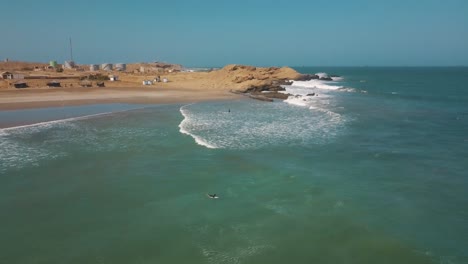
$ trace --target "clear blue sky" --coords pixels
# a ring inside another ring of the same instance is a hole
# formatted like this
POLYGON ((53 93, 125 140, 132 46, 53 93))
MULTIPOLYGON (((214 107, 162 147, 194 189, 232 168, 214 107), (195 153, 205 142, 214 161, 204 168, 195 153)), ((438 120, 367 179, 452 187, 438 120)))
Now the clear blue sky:
POLYGON ((57 60, 61 62, 69 57, 68 38, 72 36, 75 61, 79 63, 129 62, 161 60, 191 66, 220 66, 230 63, 259 65, 322 66, 395 66, 468 65, 468 0, 260 0, 167 0, 163 1, 137 0, 133 1, 79 0, 50 0, 44 1, 0 0, 2 33, 0 39, 0 59, 39 61, 57 60))

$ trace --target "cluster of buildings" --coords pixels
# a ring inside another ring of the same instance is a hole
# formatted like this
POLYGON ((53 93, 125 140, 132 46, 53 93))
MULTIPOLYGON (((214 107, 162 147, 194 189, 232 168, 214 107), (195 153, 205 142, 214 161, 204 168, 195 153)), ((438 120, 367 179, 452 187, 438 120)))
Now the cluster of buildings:
POLYGON ((113 64, 107 63, 105 63, 100 65, 96 64, 93 64, 89 65, 89 70, 92 71, 104 70, 105 71, 114 71, 112 70, 119 71, 126 71, 127 67, 126 64, 122 63, 113 64))
MULTIPOLYGON (((109 63, 106 63, 102 64, 90 64, 89 67, 89 71, 97 71, 101 70, 106 71, 126 71, 127 67, 127 65, 123 63, 119 63, 113 64, 109 63)), ((76 65, 74 61, 65 61, 63 65, 64 70, 65 69, 75 69, 76 65)), ((57 63, 55 61, 51 61, 49 66, 57 67, 57 63)))

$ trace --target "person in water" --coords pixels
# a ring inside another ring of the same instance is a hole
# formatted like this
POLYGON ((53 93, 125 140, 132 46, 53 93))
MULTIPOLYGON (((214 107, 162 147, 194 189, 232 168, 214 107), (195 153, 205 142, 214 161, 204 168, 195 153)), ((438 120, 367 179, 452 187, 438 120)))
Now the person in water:
POLYGON ((215 194, 208 194, 208 197, 214 199, 212 198, 217 198, 219 197, 215 194))

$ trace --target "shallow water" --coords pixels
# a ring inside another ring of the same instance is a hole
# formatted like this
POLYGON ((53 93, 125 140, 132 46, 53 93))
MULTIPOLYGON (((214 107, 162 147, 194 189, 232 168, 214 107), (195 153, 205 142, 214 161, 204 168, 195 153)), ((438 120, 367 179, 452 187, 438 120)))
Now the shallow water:
MULTIPOLYGON (((466 263, 468 239, 467 175, 468 112, 462 77, 455 71, 447 70, 451 84, 459 77, 459 86, 447 88, 440 98, 427 91, 443 84, 438 76, 429 81, 418 75, 432 76, 437 71, 419 69, 414 73, 398 69, 333 68, 325 71, 345 77, 341 81, 328 84, 354 89, 314 89, 320 95, 303 106, 283 102, 267 103, 248 100, 181 105, 163 105, 19 128, 0 130, 0 230, 1 263, 282 263, 286 261, 301 263, 466 263), (206 193, 216 193, 220 199, 208 199, 206 193)), ((316 73, 324 69, 300 68, 303 72, 316 73)))

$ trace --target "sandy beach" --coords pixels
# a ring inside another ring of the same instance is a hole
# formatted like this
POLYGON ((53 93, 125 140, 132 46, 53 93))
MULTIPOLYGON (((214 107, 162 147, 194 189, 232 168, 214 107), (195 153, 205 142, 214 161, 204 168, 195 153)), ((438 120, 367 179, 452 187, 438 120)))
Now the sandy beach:
POLYGON ((89 88, 47 88, 14 90, 0 90, 0 110, 10 110, 36 108, 79 105, 91 104, 114 103, 158 104, 179 103, 196 102, 212 100, 226 100, 240 98, 241 96, 230 93, 226 91, 208 90, 201 92, 196 89, 173 88, 169 89, 150 87, 113 87, 99 88, 95 87, 89 88))
POLYGON ((20 70, 23 69, 37 67, 35 63, 14 62, 0 63, 0 70, 4 71, 2 77, 12 73, 24 76, 23 79, 17 80, 0 79, 0 110, 6 110, 103 103, 137 103, 148 104, 196 102, 210 100, 228 100, 242 97, 229 92, 233 90, 246 93, 250 89, 261 89, 278 88, 281 81, 297 78, 300 74, 288 67, 279 68, 277 67, 261 68, 239 65, 228 65, 221 69, 207 72, 186 72, 177 70, 176 65, 168 64, 176 69, 168 69, 154 68, 153 72, 141 72, 137 70, 141 64, 129 64, 129 69, 136 69, 123 72, 109 72, 103 71, 93 72, 82 70, 67 70, 60 72, 41 70, 20 70), (15 88, 14 85, 19 82, 27 83, 27 88, 15 88), (49 87, 49 82, 59 82, 61 87, 49 87), (95 78, 106 78, 102 83, 105 87, 96 86, 100 81, 95 78), (109 81, 107 76, 118 76, 118 81, 109 81), (151 85, 143 85, 143 81, 152 80, 151 85), (91 87, 83 87, 83 82, 88 82, 91 87), (161 82, 153 82, 154 78, 159 78, 161 82), (165 78, 168 82, 162 82, 165 78))

